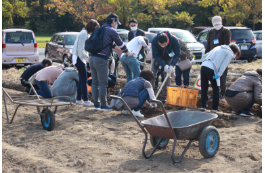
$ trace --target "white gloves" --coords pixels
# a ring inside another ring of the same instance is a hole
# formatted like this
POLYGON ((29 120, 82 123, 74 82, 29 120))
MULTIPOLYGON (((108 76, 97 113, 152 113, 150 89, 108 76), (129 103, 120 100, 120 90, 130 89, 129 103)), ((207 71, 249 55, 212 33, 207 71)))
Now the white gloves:
POLYGON ((170 66, 168 70, 169 73, 173 73, 174 71, 174 67, 172 66, 170 66))
POLYGON ((169 68, 168 64, 167 66, 166 64, 164 67, 164 72, 168 72, 169 68))
POLYGON ((148 53, 151 49, 149 47, 146 47, 145 49, 148 53))
POLYGON ((126 54, 127 57, 132 57, 134 54, 130 51, 129 50, 126 54))
POLYGON ((149 106, 150 109, 157 108, 157 104, 155 103, 151 103, 149 106))

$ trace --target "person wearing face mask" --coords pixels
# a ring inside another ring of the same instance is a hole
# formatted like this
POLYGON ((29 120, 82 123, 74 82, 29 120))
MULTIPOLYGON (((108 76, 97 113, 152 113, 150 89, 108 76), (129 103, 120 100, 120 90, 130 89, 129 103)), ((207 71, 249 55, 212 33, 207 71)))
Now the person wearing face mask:
MULTIPOLYGON (((222 23, 222 18, 219 16, 214 16, 212 19, 212 23, 214 28, 210 30, 207 36, 207 43, 205 53, 207 53, 209 52, 216 47, 222 45, 229 45, 231 41, 231 31, 223 26, 222 23)), ((228 71, 226 68, 223 74, 220 79, 221 84, 220 87, 220 98, 224 100, 224 96, 226 88, 226 79, 228 71)))
MULTIPOLYGON (((128 34, 128 41, 130 41, 134 38, 138 36, 146 36, 144 31, 138 28, 138 23, 136 19, 131 19, 129 22, 129 26, 131 30, 128 34)), ((147 51, 142 47, 139 54, 137 58, 139 59, 137 60, 141 60, 139 61, 143 63, 140 63, 140 70, 143 70, 144 68, 144 63, 146 59, 146 57, 147 51)))
POLYGON ((203 63, 201 65, 201 102, 202 106, 201 110, 204 111, 206 110, 208 98, 207 93, 208 95, 208 89, 209 81, 210 81, 213 91, 213 93, 212 112, 215 113, 220 110, 218 109, 219 103, 219 95, 220 77, 224 72, 225 70, 234 58, 236 59, 240 57, 241 56, 241 52, 239 48, 236 44, 232 43, 228 45, 230 46, 224 45, 215 47, 215 48, 205 55, 205 59, 203 63))
POLYGON ((108 105, 106 95, 107 97, 107 89, 109 69, 108 67, 109 61, 112 51, 113 48, 119 47, 126 55, 127 56, 133 56, 133 53, 129 51, 124 43, 121 39, 116 30, 118 26, 120 24, 118 16, 114 13, 110 13, 107 17, 106 19, 106 23, 103 25, 104 29, 103 42, 103 49, 98 53, 92 53, 90 54, 89 63, 91 71, 92 79, 93 79, 92 84, 92 94, 94 102, 94 110, 110 111, 112 110, 108 105))
MULTIPOLYGON (((164 75, 165 77, 167 72, 170 73, 174 72, 174 67, 179 59, 180 57, 180 45, 178 39, 168 31, 164 31, 166 32, 161 32, 159 33, 153 38, 152 43, 152 54, 153 58, 151 62, 151 70, 154 74, 154 76, 157 76, 158 71, 160 71, 165 74, 164 75)), ((166 82, 162 89, 162 92, 160 98, 161 101, 164 102, 166 101, 167 92, 167 88, 170 84, 170 77, 168 77, 166 82)), ((154 78, 151 82, 151 83, 154 89, 155 87, 155 80, 154 78)))

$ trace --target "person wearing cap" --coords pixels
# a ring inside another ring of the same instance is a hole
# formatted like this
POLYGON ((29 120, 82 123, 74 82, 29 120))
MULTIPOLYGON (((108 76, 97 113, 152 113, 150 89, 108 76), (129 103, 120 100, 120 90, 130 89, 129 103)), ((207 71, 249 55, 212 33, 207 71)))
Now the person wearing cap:
MULTIPOLYGON (((158 71, 162 71, 162 74, 163 72, 165 77, 167 72, 168 73, 172 73, 175 71, 174 68, 180 57, 181 52, 180 49, 180 45, 178 39, 168 31, 164 31, 166 32, 161 32, 156 35, 153 39, 152 42, 152 54, 153 58, 151 62, 151 70, 154 74, 154 76, 157 76, 158 71)), ((168 77, 166 82, 162 89, 160 99, 163 103, 164 102, 166 101, 167 93, 167 88, 170 84, 171 79, 168 77)), ((151 82, 151 83, 154 89, 155 87, 155 77, 151 82)))
POLYGON ((221 110, 218 109, 219 106, 219 95, 220 77, 228 66, 231 63, 232 59, 236 59, 240 57, 241 53, 240 49, 237 44, 232 43, 228 45, 230 46, 224 45, 218 46, 205 55, 205 59, 201 65, 201 102, 202 108, 200 110, 205 111, 207 106, 208 96, 207 97, 208 91, 209 81, 210 81, 213 91, 213 95, 212 110, 211 112, 215 113, 221 110))
POLYGON ((141 71, 140 68, 140 64, 137 58, 141 49, 144 48, 148 51, 150 51, 150 47, 149 49, 148 44, 149 41, 147 37, 139 36, 138 36, 134 38, 126 45, 129 51, 130 50, 135 55, 128 57, 123 53, 121 56, 121 63, 126 73, 127 81, 127 83, 133 79, 137 78, 139 75, 141 71))
POLYGON ((45 68, 41 70, 36 73, 35 81, 38 86, 40 90, 36 90, 37 94, 45 98, 52 98, 51 89, 50 91, 49 85, 52 85, 58 77, 63 71, 64 67, 65 66, 61 64, 57 66, 50 66, 45 68))
POLYGON ((129 52, 126 46, 121 39, 116 30, 118 26, 120 24, 118 16, 114 13, 110 13, 107 17, 106 19, 106 23, 103 25, 104 29, 103 42, 103 48, 99 53, 93 54, 93 52, 90 56, 89 61, 93 82, 92 80, 92 94, 94 102, 94 110, 111 111, 112 109, 108 106, 106 97, 107 95, 108 74, 109 70, 108 66, 110 55, 111 57, 112 50, 113 48, 118 47, 129 57, 133 56, 134 55, 130 52, 129 52))
MULTIPOLYGON (((219 16, 214 16, 212 19, 212 23, 214 28, 210 30, 207 36, 207 43, 205 53, 207 53, 209 52, 216 47, 222 45, 229 45, 231 42, 231 31, 223 26, 222 23, 222 18, 219 16)), ((220 90, 221 88, 220 94, 220 98, 223 99, 224 99, 225 92, 226 88, 226 80, 228 71, 227 67, 220 79, 220 90)))
MULTIPOLYGON (((130 32, 129 30, 128 37, 128 41, 130 41, 134 38, 138 36, 146 36, 144 31, 138 28, 138 23, 136 19, 131 19, 129 22, 129 26, 131 30, 130 32)), ((140 69, 143 70, 144 68, 144 64, 146 57, 147 52, 145 51, 143 47, 142 47, 137 58, 141 62, 143 63, 140 63, 140 69)))

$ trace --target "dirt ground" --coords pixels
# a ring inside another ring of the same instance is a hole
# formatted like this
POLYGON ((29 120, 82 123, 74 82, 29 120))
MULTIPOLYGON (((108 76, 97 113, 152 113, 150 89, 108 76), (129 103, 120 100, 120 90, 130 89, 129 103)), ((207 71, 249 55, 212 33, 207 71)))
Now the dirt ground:
MULTIPOLYGON (((54 131, 49 132, 44 130, 41 125, 40 118, 35 107, 24 106, 20 107, 12 124, 7 124, 4 105, 2 105, 2 168, 3 172, 11 173, 34 172, 62 173, 89 172, 218 172, 262 172, 262 120, 258 115, 260 114, 258 105, 254 105, 252 111, 256 115, 253 117, 242 117, 231 114, 231 109, 228 104, 224 101, 220 103, 220 109, 224 112, 218 115, 218 119, 211 124, 217 127, 220 134, 220 145, 219 150, 214 158, 206 159, 199 152, 198 141, 193 142, 180 164, 172 164, 170 156, 173 144, 173 140, 170 141, 166 149, 157 151, 151 159, 145 159, 142 155, 142 149, 144 138, 144 134, 134 120, 130 115, 122 115, 120 111, 103 112, 76 105, 59 107, 55 116, 56 120, 54 131)), ((18 73, 14 68, 3 72, 3 87, 12 95, 23 95, 23 88, 17 84, 19 81, 18 73)), ((154 110, 144 108, 141 112, 145 115, 145 119, 162 114, 162 109, 158 108, 154 110)), ((180 155, 188 141, 179 140, 175 151, 176 157, 180 155)), ((165 108, 169 112, 185 109, 181 107, 166 105, 165 108)), ((10 115, 12 115, 16 106, 7 101, 7 107, 10 115)), ((123 86, 125 80, 123 76, 119 80, 116 89, 123 86)), ((238 77, 229 76, 228 82, 233 83, 238 77)), ((147 152, 150 152, 152 148, 148 139, 147 148, 147 152)), ((190 80, 195 80, 192 75, 197 71, 195 67, 190 80)), ((200 94, 196 105, 200 107, 200 94)), ((188 110, 196 110, 196 108, 188 108, 188 110)), ((236 71, 242 73, 241 69, 236 71)), ((212 103, 209 102, 209 109, 212 103)))

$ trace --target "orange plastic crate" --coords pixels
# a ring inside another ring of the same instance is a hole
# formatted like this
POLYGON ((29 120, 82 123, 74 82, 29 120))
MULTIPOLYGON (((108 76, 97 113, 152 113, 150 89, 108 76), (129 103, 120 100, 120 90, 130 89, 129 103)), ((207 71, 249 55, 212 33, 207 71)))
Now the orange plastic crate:
POLYGON ((182 88, 171 87, 167 87, 167 102, 165 103, 172 105, 180 106, 185 107, 198 107, 196 106, 197 102, 198 90, 194 90, 182 88))

